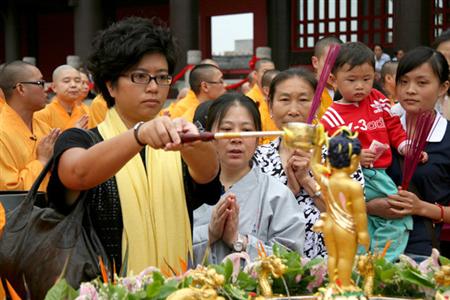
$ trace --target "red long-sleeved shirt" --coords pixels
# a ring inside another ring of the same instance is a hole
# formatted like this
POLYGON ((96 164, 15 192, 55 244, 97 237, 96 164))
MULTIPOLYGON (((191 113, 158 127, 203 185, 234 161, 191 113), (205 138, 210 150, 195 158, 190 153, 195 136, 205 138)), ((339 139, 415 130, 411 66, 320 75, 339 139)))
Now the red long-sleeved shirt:
MULTIPOLYGON (((346 104, 334 102, 322 117, 321 122, 330 137, 331 135, 342 126, 347 126, 350 130, 358 132, 358 137, 361 142, 363 149, 368 149, 373 140, 392 146, 398 149, 403 146, 407 138, 405 130, 402 127, 399 117, 391 114, 390 109, 390 100, 376 89, 372 89, 370 94, 366 98, 359 102, 346 104)), ((386 168, 391 165, 392 154, 389 147, 374 163, 375 168, 386 168)))

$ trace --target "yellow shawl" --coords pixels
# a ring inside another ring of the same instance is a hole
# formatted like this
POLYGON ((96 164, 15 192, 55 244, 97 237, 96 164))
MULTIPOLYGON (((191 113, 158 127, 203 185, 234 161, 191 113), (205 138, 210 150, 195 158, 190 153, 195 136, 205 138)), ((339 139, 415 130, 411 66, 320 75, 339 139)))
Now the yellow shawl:
MULTIPOLYGON (((140 154, 136 154, 115 176, 117 183, 122 211, 124 227, 122 241, 122 258, 128 248, 128 268, 127 273, 138 273, 149 266, 155 266, 164 271, 168 270, 167 262, 174 270, 180 271, 179 258, 186 260, 191 251, 192 245, 190 226, 185 197, 182 172, 181 157, 179 152, 169 152, 153 149, 146 146, 146 168, 144 168, 140 154)), ((128 130, 113 106, 107 113, 106 119, 98 127, 100 133, 105 140, 110 139, 128 130)))

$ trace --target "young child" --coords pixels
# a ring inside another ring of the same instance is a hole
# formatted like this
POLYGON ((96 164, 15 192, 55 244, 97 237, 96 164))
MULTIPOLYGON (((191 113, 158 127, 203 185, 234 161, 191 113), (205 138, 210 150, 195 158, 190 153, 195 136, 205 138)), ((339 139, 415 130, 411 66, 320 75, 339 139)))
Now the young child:
MULTIPOLYGON (((390 100, 380 92, 372 88, 375 75, 375 64, 373 52, 364 44, 357 42, 343 44, 332 71, 335 77, 338 90, 342 96, 341 100, 334 102, 322 117, 321 122, 330 136, 342 126, 346 126, 351 130, 357 132, 362 145, 361 162, 365 180, 365 196, 367 201, 377 198, 382 198, 392 194, 397 194, 397 188, 391 178, 386 174, 385 169, 390 166, 392 159, 391 146, 396 147, 401 155, 407 139, 405 131, 402 127, 399 117, 390 114, 390 100)), ((393 220, 384 219, 376 216, 368 216, 368 227, 371 238, 371 251, 381 252, 388 241, 392 241, 385 258, 393 262, 399 255, 403 253, 408 240, 408 231, 412 229, 412 220, 411 216, 393 220)))

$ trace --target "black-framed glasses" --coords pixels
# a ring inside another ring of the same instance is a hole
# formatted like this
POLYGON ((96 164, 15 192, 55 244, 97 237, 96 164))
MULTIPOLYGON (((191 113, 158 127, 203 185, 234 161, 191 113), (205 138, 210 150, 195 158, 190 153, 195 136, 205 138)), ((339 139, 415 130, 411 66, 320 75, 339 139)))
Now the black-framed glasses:
POLYGON ((172 80, 172 76, 167 74, 160 74, 153 76, 151 74, 144 72, 133 72, 129 74, 130 77, 132 82, 138 84, 149 84, 154 79, 157 84, 158 85, 163 86, 167 86, 171 84, 172 80))
POLYGON ((224 80, 222 79, 218 81, 204 81, 210 84, 222 84, 223 85, 224 84, 224 80))
POLYGON ((45 86, 46 81, 44 80, 38 80, 36 81, 22 81, 17 83, 13 88, 16 88, 17 84, 31 84, 41 86, 39 87, 44 88, 45 86))

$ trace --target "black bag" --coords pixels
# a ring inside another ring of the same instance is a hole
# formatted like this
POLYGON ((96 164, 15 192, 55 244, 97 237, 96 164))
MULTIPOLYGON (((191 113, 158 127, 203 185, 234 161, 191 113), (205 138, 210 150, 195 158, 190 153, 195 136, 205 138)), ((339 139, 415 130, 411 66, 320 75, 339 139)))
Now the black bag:
POLYGON ((72 287, 78 288, 81 282, 91 280, 100 274, 99 265, 99 255, 107 265, 108 260, 105 251, 93 227, 84 205, 88 192, 81 192, 74 209, 67 215, 61 214, 51 208, 41 208, 34 206, 37 190, 53 163, 53 158, 44 168, 22 203, 6 215, 6 223, 3 234, 0 238, 0 277, 7 279, 24 300, 28 291, 33 299, 44 299, 47 292, 56 282, 66 266, 64 277, 72 287))
MULTIPOLYGON (((6 214, 7 213, 15 208, 20 205, 25 198, 29 191, 0 191, 0 202, 5 210, 6 214)), ((36 195, 35 205, 39 207, 45 207, 47 203, 46 193, 42 192, 37 192, 36 195)))

